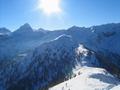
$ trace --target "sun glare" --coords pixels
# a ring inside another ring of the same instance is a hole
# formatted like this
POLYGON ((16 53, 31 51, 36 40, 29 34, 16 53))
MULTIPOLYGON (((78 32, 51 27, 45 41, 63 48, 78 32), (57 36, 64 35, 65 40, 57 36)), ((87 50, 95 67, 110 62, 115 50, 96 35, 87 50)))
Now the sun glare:
POLYGON ((60 9, 60 4, 61 0, 40 0, 39 7, 44 13, 48 15, 55 14, 56 13, 57 14, 62 12, 61 7, 60 9))

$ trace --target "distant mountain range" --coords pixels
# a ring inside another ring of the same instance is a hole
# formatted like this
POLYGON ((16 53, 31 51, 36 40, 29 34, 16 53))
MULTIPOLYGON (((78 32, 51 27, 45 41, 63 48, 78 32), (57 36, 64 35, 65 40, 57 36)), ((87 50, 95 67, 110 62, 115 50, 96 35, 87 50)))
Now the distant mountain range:
MULTIPOLYGON (((120 74, 120 23, 114 23, 88 27, 88 28, 84 27, 80 27, 74 26, 66 30, 59 30, 53 31, 45 30, 41 28, 37 30, 35 30, 27 23, 26 23, 14 32, 9 32, 11 31, 5 28, 0 28, 0 90, 48 90, 49 87, 51 90, 63 90, 60 85, 56 88, 51 88, 50 87, 51 87, 67 80, 74 77, 74 70, 80 70, 85 67, 89 67, 85 71, 86 74, 87 70, 91 70, 95 68, 104 68, 108 74, 106 74, 106 76, 112 78, 110 82, 115 81, 115 84, 114 82, 109 84, 109 81, 105 79, 104 81, 98 83, 101 83, 97 85, 101 85, 106 81, 105 87, 100 87, 100 89, 109 90, 120 84, 119 82, 120 74)), ((95 69, 95 72, 101 73, 100 69, 95 69)), ((89 90, 95 90, 94 86, 93 88, 89 90)), ((102 70, 102 74, 105 75, 105 74, 102 70)), ((75 80, 71 80, 70 85, 73 81, 75 80)), ((101 77, 94 77, 98 79, 101 77)), ((75 90, 75 88, 71 89, 69 90, 75 90)), ((68 90, 68 88, 63 89, 68 90)))

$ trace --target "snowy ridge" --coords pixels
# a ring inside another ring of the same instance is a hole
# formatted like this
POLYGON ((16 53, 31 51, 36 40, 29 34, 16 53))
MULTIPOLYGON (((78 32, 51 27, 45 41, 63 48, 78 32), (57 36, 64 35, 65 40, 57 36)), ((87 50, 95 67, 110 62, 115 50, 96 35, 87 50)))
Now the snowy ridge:
MULTIPOLYGON (((67 50, 68 49, 69 51, 69 48, 74 47, 75 47, 75 42, 73 41, 71 36, 70 35, 66 35, 65 34, 61 35, 54 39, 43 44, 39 47, 36 48, 37 51, 39 51, 39 53, 43 51, 44 53, 45 50, 44 49, 48 48, 54 50, 55 48, 55 50, 59 48, 61 48, 62 50, 62 48, 67 50)), ((57 54, 57 51, 56 52, 57 54)))
POLYGON ((62 39, 63 36, 63 40, 66 38, 73 38, 69 35, 64 34, 62 35, 61 35, 54 39, 53 42, 55 40, 62 39))
POLYGON ((86 67, 84 67, 82 68, 77 71, 78 73, 77 72, 76 76, 69 80, 64 82, 49 89, 50 90, 109 90, 119 84, 119 81, 110 74, 104 69, 98 68, 86 67))

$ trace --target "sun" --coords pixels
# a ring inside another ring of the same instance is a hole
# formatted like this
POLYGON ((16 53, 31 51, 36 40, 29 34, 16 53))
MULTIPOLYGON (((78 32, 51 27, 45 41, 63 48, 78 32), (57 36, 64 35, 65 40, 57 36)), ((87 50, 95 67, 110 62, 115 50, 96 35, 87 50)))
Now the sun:
POLYGON ((46 15, 57 14, 62 12, 62 11, 60 6, 61 0, 40 0, 39 5, 40 10, 42 10, 46 15))

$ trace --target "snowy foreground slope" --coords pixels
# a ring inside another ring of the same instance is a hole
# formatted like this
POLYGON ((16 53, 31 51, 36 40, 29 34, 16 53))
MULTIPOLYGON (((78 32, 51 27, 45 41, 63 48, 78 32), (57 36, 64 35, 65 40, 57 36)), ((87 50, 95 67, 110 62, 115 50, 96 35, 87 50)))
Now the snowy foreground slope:
POLYGON ((119 90, 120 88, 116 86, 116 85, 120 84, 118 80, 110 74, 104 69, 98 68, 88 67, 84 67, 80 69, 75 72, 76 74, 76 76, 71 79, 60 84, 53 87, 49 88, 49 90, 119 90))
POLYGON ((118 85, 113 88, 110 90, 120 90, 120 85, 118 85))

